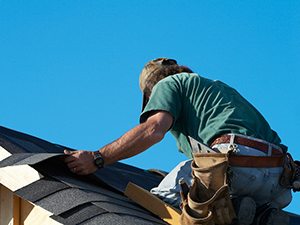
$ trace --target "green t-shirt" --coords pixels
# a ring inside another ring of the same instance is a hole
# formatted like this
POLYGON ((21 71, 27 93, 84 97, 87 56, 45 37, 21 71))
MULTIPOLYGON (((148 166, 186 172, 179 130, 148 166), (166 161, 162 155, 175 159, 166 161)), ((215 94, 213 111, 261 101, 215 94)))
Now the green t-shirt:
POLYGON ((169 111, 174 117, 174 121, 170 131, 177 141, 178 150, 184 153, 187 157, 192 158, 192 150, 187 137, 190 136, 204 144, 209 145, 217 138, 224 134, 229 133, 241 134, 265 140, 269 142, 282 147, 286 151, 287 147, 280 144, 281 141, 276 132, 272 130, 267 122, 261 114, 246 100, 234 89, 219 81, 214 81, 200 76, 194 73, 180 73, 165 78, 157 83, 153 89, 149 101, 141 115, 140 120, 141 124, 146 121, 150 111, 157 110, 169 111))

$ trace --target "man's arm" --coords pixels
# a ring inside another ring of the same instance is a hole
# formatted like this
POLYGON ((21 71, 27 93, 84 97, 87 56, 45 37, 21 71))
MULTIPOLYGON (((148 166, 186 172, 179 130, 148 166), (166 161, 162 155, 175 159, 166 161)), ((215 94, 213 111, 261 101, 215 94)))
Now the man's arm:
MULTIPOLYGON (((135 127, 127 132, 117 140, 105 146, 99 150, 101 154, 105 161, 105 165, 113 163, 123 159, 129 158, 138 154, 144 151, 164 138, 165 133, 169 130, 173 123, 174 118, 169 112, 163 111, 154 111, 149 117, 146 122, 139 125, 135 127)), ((65 151, 66 154, 71 154, 70 156, 66 157, 65 161, 71 172, 77 173, 79 175, 84 175, 89 174, 97 170, 97 167, 93 164, 94 157, 94 153, 91 151, 75 151, 71 152, 65 151)))

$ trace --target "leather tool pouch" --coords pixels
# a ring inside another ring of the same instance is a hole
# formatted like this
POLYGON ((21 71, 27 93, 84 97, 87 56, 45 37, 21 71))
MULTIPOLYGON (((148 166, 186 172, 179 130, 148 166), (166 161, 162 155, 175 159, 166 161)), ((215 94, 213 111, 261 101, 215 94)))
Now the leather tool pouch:
POLYGON ((300 191, 300 161, 294 161, 295 165, 295 173, 292 186, 294 192, 296 192, 300 191))
POLYGON ((283 165, 283 170, 280 179, 280 185, 286 188, 292 188, 292 186, 296 172, 296 167, 294 161, 292 157, 289 153, 286 153, 284 158, 283 165))
POLYGON ((190 190, 186 199, 182 194, 182 200, 181 205, 182 213, 180 219, 180 223, 183 225, 193 225, 197 224, 206 225, 219 225, 230 224, 236 220, 236 216, 232 205, 229 193, 229 188, 226 182, 226 173, 228 166, 228 159, 227 154, 219 153, 196 153, 194 156, 194 160, 191 165, 193 171, 192 174, 194 178, 193 183, 190 188, 190 190))

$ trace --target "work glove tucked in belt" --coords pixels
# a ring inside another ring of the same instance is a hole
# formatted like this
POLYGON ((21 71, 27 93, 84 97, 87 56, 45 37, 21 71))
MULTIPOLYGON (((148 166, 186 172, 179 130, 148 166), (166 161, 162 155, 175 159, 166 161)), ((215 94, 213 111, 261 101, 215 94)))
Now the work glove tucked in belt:
POLYGON ((226 182, 226 173, 228 166, 228 159, 227 154, 219 153, 194 153, 194 160, 191 166, 193 171, 192 174, 194 179, 186 199, 183 196, 181 205, 182 213, 180 220, 181 224, 189 225, 189 224, 218 225, 231 224, 236 218, 229 194, 229 188, 226 182))

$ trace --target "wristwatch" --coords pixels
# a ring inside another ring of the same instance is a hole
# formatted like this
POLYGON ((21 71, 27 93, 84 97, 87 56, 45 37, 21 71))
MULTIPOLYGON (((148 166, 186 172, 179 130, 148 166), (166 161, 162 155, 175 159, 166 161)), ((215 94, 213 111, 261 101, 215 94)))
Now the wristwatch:
POLYGON ((105 162, 99 151, 94 151, 94 165, 98 167, 99 169, 103 168, 105 162))

